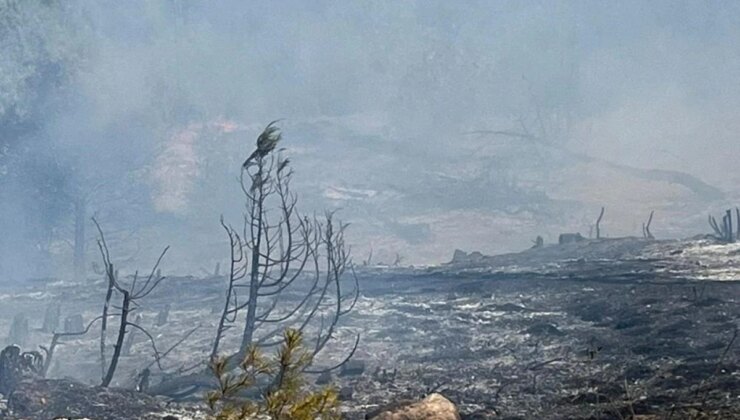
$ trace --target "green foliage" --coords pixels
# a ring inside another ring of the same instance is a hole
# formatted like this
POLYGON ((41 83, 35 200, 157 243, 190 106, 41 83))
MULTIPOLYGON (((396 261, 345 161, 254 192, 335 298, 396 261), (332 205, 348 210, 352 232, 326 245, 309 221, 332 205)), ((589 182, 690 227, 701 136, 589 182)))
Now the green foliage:
POLYGON ((274 358, 267 358, 255 348, 250 349, 238 367, 238 373, 232 373, 229 368, 229 361, 225 358, 218 358, 211 363, 211 369, 218 381, 218 388, 207 395, 207 402, 216 420, 242 420, 265 416, 275 420, 294 420, 339 419, 338 404, 338 394, 333 388, 329 387, 316 391, 306 390, 303 372, 311 361, 311 354, 304 349, 301 331, 287 328, 283 335, 284 342, 274 358), (256 400, 246 397, 260 388, 261 384, 266 384, 265 389, 257 393, 259 396, 256 400))

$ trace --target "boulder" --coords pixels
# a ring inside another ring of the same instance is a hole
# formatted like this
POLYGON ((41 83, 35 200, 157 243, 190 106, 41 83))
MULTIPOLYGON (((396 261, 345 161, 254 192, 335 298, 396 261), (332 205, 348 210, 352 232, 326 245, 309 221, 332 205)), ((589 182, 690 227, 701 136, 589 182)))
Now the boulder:
POLYGON ((362 375, 366 368, 366 363, 362 360, 356 360, 352 359, 342 365, 340 369, 339 376, 355 376, 362 375))
POLYGON ((318 377, 315 382, 318 385, 328 385, 332 383, 332 376, 330 371, 326 371, 321 373, 318 377))
POLYGON ((382 410, 377 414, 367 417, 373 420, 460 420, 461 418, 455 405, 441 394, 433 393, 420 401, 416 402, 399 404, 382 410))
POLYGON ((453 254, 452 261, 451 259, 451 264, 460 263, 466 262, 468 260, 468 256, 467 253, 459 249, 456 249, 453 254))
POLYGON ((564 233, 559 235, 559 244, 564 244, 580 242, 586 239, 579 233, 564 233))

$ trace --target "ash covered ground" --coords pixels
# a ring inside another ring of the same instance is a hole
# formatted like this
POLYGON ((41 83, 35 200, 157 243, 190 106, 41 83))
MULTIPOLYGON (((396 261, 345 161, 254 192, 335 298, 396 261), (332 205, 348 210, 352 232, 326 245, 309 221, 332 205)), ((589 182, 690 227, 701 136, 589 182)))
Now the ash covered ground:
MULTIPOLYGON (((633 413, 678 418, 740 418, 740 344, 734 339, 740 320, 740 285, 733 260, 740 252, 739 245, 722 245, 709 240, 675 241, 648 241, 628 238, 585 242, 496 257, 460 254, 450 265, 417 270, 365 269, 358 272, 362 293, 353 313, 343 320, 334 345, 323 352, 316 364, 328 365, 341 359, 358 331, 363 338, 353 360, 356 370, 347 375, 335 374, 330 380, 342 389, 342 408, 348 418, 360 418, 377 408, 403 399, 417 399, 436 390, 455 402, 465 418, 621 418, 633 413)), ((168 278, 141 310, 142 324, 149 328, 161 348, 169 347, 194 327, 200 328, 161 362, 168 375, 188 368, 207 358, 223 299, 223 278, 168 278), (157 313, 168 304, 172 305, 166 325, 156 326, 157 313)), ((61 302, 62 317, 81 313, 86 321, 98 315, 105 287, 101 280, 80 284, 41 282, 0 292, 0 331, 8 331, 12 318, 20 312, 28 316, 32 331, 25 348, 47 345, 51 335, 40 331, 45 308, 55 301, 61 302)), ((48 376, 92 383, 99 382, 98 329, 58 348, 48 376)), ((128 355, 123 357, 114 385, 132 388, 138 372, 153 361, 149 342, 139 336, 128 355)), ((154 366, 153 384, 165 376, 154 366)), ((236 333, 224 345, 238 347, 236 333)), ((191 408, 192 417, 204 414, 191 408)))

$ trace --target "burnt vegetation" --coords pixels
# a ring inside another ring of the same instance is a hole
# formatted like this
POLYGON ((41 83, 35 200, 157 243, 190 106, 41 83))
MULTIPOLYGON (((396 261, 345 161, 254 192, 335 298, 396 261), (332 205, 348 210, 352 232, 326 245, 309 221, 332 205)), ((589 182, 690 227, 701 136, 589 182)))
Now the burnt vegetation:
MULTIPOLYGON (((275 418, 336 418, 337 394, 330 388, 314 393, 303 389, 303 375, 325 373, 340 368, 352 358, 360 343, 360 334, 344 345, 346 353, 332 364, 317 366, 314 359, 336 338, 341 319, 352 311, 359 297, 359 284, 353 268, 350 250, 344 238, 348 225, 337 220, 333 211, 327 211, 322 216, 299 214, 297 196, 291 189, 292 170, 289 160, 278 147, 281 141, 281 132, 274 121, 259 135, 255 149, 242 165, 239 180, 245 203, 244 213, 238 228, 220 219, 229 244, 229 267, 223 287, 223 302, 215 329, 197 334, 213 334, 207 356, 194 366, 167 372, 160 362, 195 333, 198 327, 189 330, 167 349, 161 350, 154 333, 142 324, 141 310, 149 297, 166 284, 160 268, 169 248, 164 249, 147 275, 122 275, 113 258, 102 227, 94 217, 101 260, 104 290, 101 313, 87 323, 57 331, 59 310, 49 312, 45 323, 52 334, 49 345, 41 346, 41 352, 22 353, 18 347, 9 347, 2 358, 8 366, 0 370, 6 393, 10 393, 20 377, 19 370, 38 378, 46 377, 58 348, 99 329, 100 387, 113 386, 121 359, 129 353, 137 335, 144 336, 152 352, 152 361, 138 369, 135 390, 180 399, 216 389, 208 394, 210 407, 220 412, 216 418, 247 418, 245 413, 268 414, 275 418), (266 380, 268 388, 262 393, 242 395, 248 388, 262 386, 266 380), (277 358, 270 362, 261 354, 277 349, 277 358), (227 345, 227 338, 238 334, 237 347, 227 345), (237 404, 243 417, 233 417, 237 404), (155 365, 161 374, 151 375, 155 365), (151 383, 153 377, 160 378, 156 383, 151 383)), ((157 314, 156 327, 166 327, 170 305, 157 314)))
POLYGON ((710 215, 708 217, 708 222, 713 231, 715 238, 720 241, 728 243, 734 243, 740 236, 740 208, 735 208, 736 221, 734 225, 738 231, 733 231, 733 213, 732 209, 727 209, 721 219, 721 223, 718 223, 714 216, 710 215))

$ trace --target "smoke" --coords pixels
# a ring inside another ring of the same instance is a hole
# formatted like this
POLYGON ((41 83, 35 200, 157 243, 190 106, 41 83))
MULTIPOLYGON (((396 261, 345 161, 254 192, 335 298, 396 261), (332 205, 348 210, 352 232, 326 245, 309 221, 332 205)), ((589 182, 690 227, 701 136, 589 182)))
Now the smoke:
MULTIPOLYGON (((577 182, 571 183, 565 151, 634 167, 684 171, 737 196, 739 178, 734 173, 740 73, 740 6, 735 2, 577 2, 315 1, 310 2, 102 1, 57 2, 4 0, 0 2, 0 199, 0 280, 70 274, 75 198, 86 201, 86 217, 97 215, 123 257, 148 265, 150 251, 172 243, 173 271, 195 272, 224 256, 218 221, 220 214, 238 220, 241 204, 235 177, 258 132, 269 121, 284 117, 285 144, 295 163, 303 212, 336 206, 353 224, 352 236, 362 254, 375 244, 375 258, 390 260, 399 252, 410 262, 438 262, 459 246, 491 252, 521 248, 544 229, 574 228, 596 204, 584 201, 604 175, 598 165, 579 170, 577 182), (585 207, 570 215, 569 200, 580 200, 585 207), (470 132, 505 132, 516 136, 474 134, 470 132)), ((613 189, 643 188, 614 174, 613 189)), ((88 261, 94 257, 94 232, 88 228, 88 261)), ((676 225, 670 231, 683 235, 696 225, 676 225)), ((628 232, 626 223, 613 226, 613 234, 628 232)), ((661 206, 663 196, 644 206, 661 206)))

